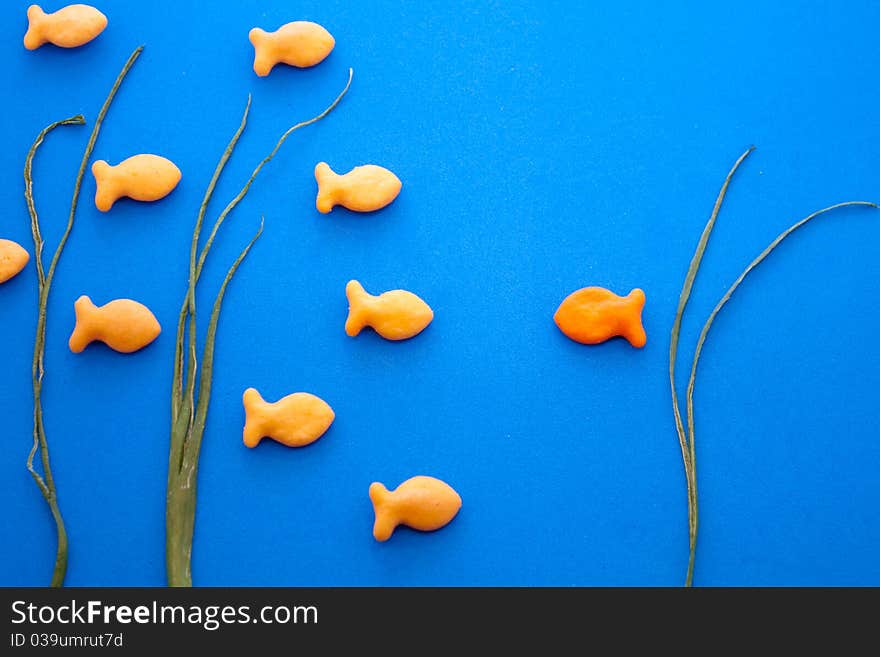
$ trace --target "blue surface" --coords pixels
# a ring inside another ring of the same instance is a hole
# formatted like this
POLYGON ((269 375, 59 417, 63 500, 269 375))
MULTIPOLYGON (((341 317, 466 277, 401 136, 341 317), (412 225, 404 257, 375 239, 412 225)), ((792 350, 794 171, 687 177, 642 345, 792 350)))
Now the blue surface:
MULTIPOLYGON (((106 119, 94 156, 116 162, 139 151, 163 153, 184 171, 179 189, 156 205, 122 202, 105 216, 93 208, 94 180, 90 176, 50 302, 44 405, 55 474, 71 540, 69 585, 161 585, 164 581, 164 506, 174 325, 186 282, 189 237, 203 190, 251 92, 252 118, 211 206, 215 216, 286 127, 318 112, 340 91, 350 65, 356 71, 350 94, 330 118, 295 135, 263 173, 223 230, 203 278, 202 307, 206 307, 228 265, 265 215, 267 230, 229 290, 218 338, 214 390, 200 471, 193 579, 205 585, 678 585, 687 564, 685 490, 667 383, 668 334, 684 272, 726 170, 748 144, 759 146, 733 184, 698 281, 683 334, 683 374, 699 326, 729 282, 781 229, 815 209, 843 200, 880 200, 878 3, 782 2, 693 3, 387 2, 216 2, 208 12, 195 2, 100 0, 111 24, 84 49, 24 51, 25 2, 3 2, 0 53, 5 70, 0 235, 32 248, 20 174, 27 148, 44 124, 82 111, 92 121, 118 70, 136 44, 147 44, 106 119), (646 291, 647 348, 635 351, 620 339, 594 348, 571 343, 554 328, 551 315, 567 293, 588 284, 646 291), (461 493, 465 505, 453 524, 432 535, 400 530, 386 545, 373 542, 367 488, 374 479, 392 486, 420 472, 446 479, 461 493), (266 442, 253 451, 241 445, 241 392, 250 385, 272 400, 299 389, 318 394, 334 407, 338 418, 324 439, 297 451, 266 442), (152 307, 166 330, 150 348, 127 358, 95 345, 79 356, 66 350, 76 296, 86 293, 99 302, 130 296, 152 307), (344 335, 345 283, 352 277, 374 292, 400 287, 414 291, 432 304, 437 318, 423 334, 404 344, 344 335), (321 159, 341 171, 369 161, 389 167, 405 182, 397 202, 375 215, 317 214, 312 168, 321 159), (253 75, 248 30, 300 19, 320 21, 336 36, 335 52, 313 70, 280 68, 263 80, 253 75)), ((702 520, 696 582, 709 585, 880 584, 880 443, 878 439, 880 213, 849 209, 820 220, 789 240, 747 283, 718 320, 704 354, 696 398, 702 520)), ((24 468, 31 428, 30 367, 36 304, 33 268, 0 288, 3 444, 0 454, 0 584, 44 585, 54 557, 54 531, 46 506, 24 468)), ((57 242, 88 128, 65 128, 50 136, 35 164, 36 195, 50 250, 57 242)))

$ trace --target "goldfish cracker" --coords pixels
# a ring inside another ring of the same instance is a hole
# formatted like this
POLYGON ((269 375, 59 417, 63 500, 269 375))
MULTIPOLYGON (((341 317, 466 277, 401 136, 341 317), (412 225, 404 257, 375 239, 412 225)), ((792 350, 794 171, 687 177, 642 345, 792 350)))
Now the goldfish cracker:
POLYGON ((346 287, 346 293, 349 303, 349 312, 345 327, 346 333, 352 337, 357 336, 365 326, 370 326, 383 338, 396 341, 410 338, 421 332, 433 320, 433 311, 422 299, 410 292, 402 290, 392 290, 378 296, 370 295, 357 280, 351 280, 346 287))
POLYGON ((421 531, 432 531, 443 527, 453 519, 461 508, 462 500, 456 491, 443 481, 429 476, 415 476, 402 483, 396 490, 390 492, 382 483, 373 482, 368 491, 374 508, 375 520, 373 531, 374 538, 378 541, 383 542, 389 539, 397 526, 402 525, 421 531))
POLYGON ((24 248, 14 241, 4 239, 0 239, 0 284, 1 284, 11 279, 21 272, 27 264, 30 257, 28 252, 24 248))
POLYGON ((255 50, 253 69, 257 75, 263 77, 268 75, 277 63, 281 63, 300 68, 311 67, 323 61, 334 48, 335 41, 332 35, 321 25, 306 21, 295 21, 284 25, 274 32, 267 32, 259 28, 253 28, 249 33, 249 39, 255 50))
POLYGON ((400 179, 389 170, 377 165, 365 165, 356 167, 344 175, 336 174, 324 161, 315 166, 315 176, 318 186, 316 205, 318 211, 327 214, 338 204, 350 210, 358 212, 370 212, 378 210, 390 204, 398 195, 402 186, 400 179))
POLYGON ((127 299, 114 300, 103 306, 97 307, 88 296, 82 296, 75 302, 76 324, 69 341, 69 348, 74 353, 80 353, 92 342, 99 341, 104 343, 113 350, 123 353, 131 353, 139 350, 153 342, 161 332, 160 324, 150 310, 140 303, 127 299))
POLYGON ((51 43, 59 47, 70 48, 81 46, 93 40, 104 30, 107 24, 107 17, 94 7, 82 4, 74 4, 66 6, 53 13, 46 14, 39 6, 35 4, 28 7, 27 14, 29 25, 23 41, 27 50, 34 50, 47 43, 51 43))
POLYGON ((642 324, 641 314, 645 303, 645 294, 641 289, 635 288, 624 298, 600 287, 585 287, 569 295, 559 307, 554 316, 555 323, 565 335, 575 341, 585 344, 598 344, 616 336, 621 336, 628 340, 633 347, 642 348, 646 343, 646 334, 642 324))
POLYGON ((123 197, 127 197, 140 201, 156 201, 166 196, 175 189, 181 178, 181 172, 173 162, 161 156, 150 154, 140 154, 128 158, 114 167, 103 160, 98 160, 93 163, 92 170, 97 186, 95 201, 97 208, 103 212, 109 211, 117 200, 123 197))
POLYGON ((307 445, 315 441, 325 433, 335 419, 335 414, 327 403, 315 395, 300 392, 289 395, 274 403, 266 402, 255 388, 248 388, 243 395, 243 400, 246 416, 243 438, 244 444, 250 448, 257 446, 263 437, 268 437, 289 447, 299 447, 307 445))

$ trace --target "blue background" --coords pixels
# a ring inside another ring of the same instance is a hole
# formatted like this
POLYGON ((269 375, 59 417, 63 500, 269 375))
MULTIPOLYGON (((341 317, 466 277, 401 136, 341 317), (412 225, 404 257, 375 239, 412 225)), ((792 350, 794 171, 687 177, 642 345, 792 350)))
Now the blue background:
MULTIPOLYGON (((78 50, 22 48, 26 2, 2 3, 0 59, 4 64, 0 204, 0 235, 32 248, 20 174, 27 148, 44 124, 82 111, 91 122, 119 69, 136 44, 147 45, 109 113, 93 157, 115 162, 138 152, 160 152, 180 165, 184 179, 173 195, 153 205, 122 201, 106 215, 95 210, 90 174, 50 301, 44 404, 54 470, 70 537, 69 585, 161 585, 164 581, 164 512, 174 325, 186 283, 189 237, 203 189, 252 92, 252 117, 210 209, 214 217, 285 128, 320 111, 342 89, 349 65, 356 71, 350 93, 332 116, 292 137, 224 227, 205 273, 200 300, 206 308, 226 268, 265 215, 266 231, 229 290, 218 336, 214 391, 200 469, 193 581, 209 585, 679 585, 687 560, 685 488, 667 383, 668 336, 683 275, 726 170, 749 143, 759 146, 730 189, 684 326, 681 372, 687 371, 696 330, 729 283, 780 230, 815 209, 843 200, 880 200, 880 136, 876 2, 599 3, 310 1, 252 1, 216 3, 100 1, 110 26, 96 41, 78 50), (620 340, 589 348, 565 339, 551 321, 557 305, 571 291, 592 283, 623 293, 638 285, 646 290, 647 347, 636 351, 620 340), (376 479, 392 486, 419 473, 439 476, 460 491, 465 507, 450 526, 430 536, 402 529, 385 545, 373 541, 368 485, 376 479), (294 450, 266 441, 253 451, 243 447, 241 392, 250 385, 272 400, 301 389, 324 397, 338 414, 328 434, 309 448, 294 450), (100 302, 131 296, 152 308, 166 330, 152 347, 127 358, 98 345, 76 356, 65 347, 80 293, 100 302), (345 283, 354 277, 372 291, 411 289, 432 304, 437 318, 423 334, 404 344, 344 335, 345 283), (389 167, 405 182, 397 202, 375 215, 317 214, 312 168, 323 159, 340 172, 369 161, 389 167), (264 80, 253 75, 248 30, 299 19, 321 22, 338 45, 325 62, 309 71, 280 67, 264 80)), ((848 209, 818 221, 790 240, 750 279, 719 319, 704 354, 696 398, 702 519, 696 583, 709 585, 880 584, 880 443, 878 439, 880 213, 848 209)), ((1 446, 0 584, 47 584, 55 550, 51 517, 23 465, 31 442, 31 365, 36 279, 33 267, 0 288, 1 446)), ((50 137, 35 161, 36 194, 49 249, 55 249, 88 128, 63 128, 50 137)))

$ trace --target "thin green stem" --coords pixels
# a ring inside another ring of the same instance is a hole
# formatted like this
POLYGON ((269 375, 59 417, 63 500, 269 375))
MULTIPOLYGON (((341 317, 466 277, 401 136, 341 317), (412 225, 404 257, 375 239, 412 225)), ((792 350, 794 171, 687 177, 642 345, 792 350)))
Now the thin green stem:
POLYGON ((211 393, 215 344, 217 327, 221 310, 227 287, 241 264, 264 231, 264 219, 261 219, 259 229, 229 268, 216 297, 207 331, 203 350, 197 406, 191 439, 185 447, 186 456, 185 460, 197 464, 199 456, 201 442, 205 426, 211 393))
MULTIPOLYGON (((191 313, 190 335, 194 335, 195 311, 195 291, 197 279, 195 272, 196 254, 204 217, 218 181, 234 149, 246 126, 252 97, 249 95, 240 124, 220 158, 207 188, 200 207, 191 243, 189 279, 189 287, 180 311, 178 325, 174 366, 172 400, 172 426, 178 423, 178 416, 183 407, 184 394, 183 357, 187 316, 191 313)), ((180 453, 179 446, 172 445, 172 454, 180 453)), ((190 372, 194 371, 196 364, 191 358, 190 363, 190 372)), ((183 435, 183 432, 172 432, 172 435, 183 435)), ((191 408, 185 409, 187 414, 191 413, 191 408)))
MULTIPOLYGON (((206 260, 220 228, 228 216, 243 199, 263 167, 272 160, 289 136, 298 130, 319 121, 332 112, 349 90, 353 75, 353 70, 349 68, 349 75, 345 87, 329 106, 318 115, 291 127, 280 136, 271 152, 258 164, 241 190, 227 205, 217 218, 196 262, 195 253, 201 232, 204 212, 201 208, 194 233, 191 246, 190 273, 190 285, 185 302, 187 309, 181 313, 181 317, 189 316, 188 337, 190 343, 190 354, 185 386, 183 387, 181 408, 186 411, 188 424, 192 426, 196 404, 196 372, 198 365, 193 338, 196 332, 195 290, 206 260)), ((218 169, 222 169, 232 152, 245 125, 250 105, 249 97, 242 124, 225 152, 218 169)), ((206 208, 213 194, 213 185, 217 182, 213 178, 203 201, 202 208, 206 208)), ((191 436, 193 431, 187 431, 184 440, 191 436)))
POLYGON ((60 126, 85 124, 84 116, 79 115, 50 124, 39 133, 26 158, 24 172, 26 203, 31 222, 32 235, 35 247, 35 263, 38 279, 38 314, 32 367, 34 407, 33 443, 27 459, 27 468, 48 504, 56 525, 57 542, 56 559, 50 586, 62 587, 66 573, 68 554, 68 540, 65 526, 58 502, 57 491, 51 467, 49 449, 44 424, 41 397, 43 380, 45 371, 44 362, 48 299, 58 264, 72 230, 84 175, 106 114, 123 80, 144 47, 139 47, 132 54, 123 67, 106 98, 99 113, 86 146, 75 182, 67 224, 50 263, 48 271, 44 271, 43 256, 44 242, 36 209, 33 190, 33 161, 39 147, 50 132, 60 126), (34 469, 33 460, 39 451, 43 472, 42 476, 34 469))
MULTIPOLYGON (((191 586, 191 554, 195 512, 196 492, 193 479, 183 472, 184 443, 192 428, 194 408, 191 396, 184 397, 184 360, 183 353, 189 336, 190 348, 188 376, 193 377, 197 366, 195 355, 195 289, 197 281, 195 274, 195 258, 203 220, 217 184, 234 149, 246 126, 251 102, 250 94, 240 124, 221 156, 207 187, 199 210, 191 244, 189 284, 179 315, 174 366, 172 393, 172 423, 169 459, 168 490, 166 502, 166 567, 169 586, 191 586), (187 317, 191 317, 187 337, 187 317)), ((186 390, 190 388, 191 382, 188 377, 186 390)))
POLYGON ((693 399, 698 364, 708 333, 718 314, 748 274, 764 260, 781 242, 798 229, 813 219, 839 208, 857 206, 877 208, 877 204, 861 201, 841 203, 819 210, 791 226, 779 235, 751 262, 730 287, 712 311, 702 329, 696 345, 686 391, 686 412, 687 430, 683 425, 675 383, 675 365, 682 317, 686 306, 713 228, 731 180, 741 164, 755 148, 751 147, 738 159, 728 174, 718 196, 711 216, 704 229, 689 267, 681 294, 672 330, 670 349, 670 368, 669 372, 674 415, 684 464, 688 492, 689 554, 685 586, 692 586, 693 580, 699 522, 699 511, 697 489, 694 406, 693 399))
POLYGON ((347 82, 344 88, 331 104, 322 112, 308 120, 299 123, 291 127, 281 135, 272 151, 258 164, 241 190, 229 203, 218 217, 201 252, 196 270, 196 277, 200 276, 204 264, 218 231, 228 215, 246 195, 250 187, 264 166, 273 158, 290 135, 302 128, 318 122, 332 112, 341 101, 348 91, 351 85, 353 76, 353 69, 350 68, 347 82))
POLYGON ((35 249, 35 262, 38 278, 38 289, 42 290, 46 280, 42 258, 44 243, 41 232, 33 194, 33 161, 37 151, 44 141, 47 135, 58 127, 70 125, 84 125, 86 122, 84 116, 80 114, 69 118, 51 123, 40 132, 28 152, 26 157, 24 170, 25 194, 26 203, 31 222, 31 228, 35 249))
POLYGON ((83 179, 105 118, 111 104, 125 77, 140 55, 144 47, 139 45, 131 54, 117 77, 98 114, 84 152, 75 182, 67 225, 52 260, 46 277, 48 286, 50 284, 64 248, 72 230, 83 179))
POLYGON ((192 586, 191 560, 195 515, 198 460, 206 423, 211 391, 215 340, 221 307, 227 287, 250 250, 262 233, 263 225, 229 268, 217 294, 207 330, 200 369, 196 355, 196 288, 206 260, 219 230, 227 217, 245 196, 262 168, 271 160, 292 133, 325 117, 336 107, 350 88, 353 72, 350 68, 347 82, 343 90, 321 114, 291 127, 280 137, 272 151, 257 166, 241 190, 227 205, 217 218, 197 260, 195 257, 206 211, 216 184, 246 125, 250 99, 239 127, 223 154, 204 196, 194 230, 190 254, 189 285, 180 310, 172 387, 172 419, 166 511, 166 565, 169 586, 192 586), (184 373, 184 349, 190 352, 184 373), (198 393, 196 397, 196 380, 198 380, 198 393))
POLYGON ((780 234, 751 262, 728 289, 710 314, 700 333, 696 346, 686 393, 689 440, 693 450, 695 430, 693 397, 698 364, 707 336, 718 314, 747 276, 753 270, 771 254, 781 242, 797 230, 812 220, 835 210, 848 207, 867 207, 877 209, 878 205, 872 202, 860 201, 852 201, 833 205, 815 212, 792 225, 780 234))
POLYGON ((711 234, 733 176, 747 157, 756 148, 752 145, 738 158, 728 173, 716 199, 711 215, 704 228, 686 274, 679 300, 671 332, 669 359, 669 376, 675 425, 680 444, 686 479, 688 507, 689 542, 689 557, 685 583, 688 588, 692 585, 698 527, 698 507, 695 451, 686 434, 681 415, 675 380, 675 369, 682 319, 711 234))
POLYGON ((198 402, 199 409, 191 426, 190 437, 183 445, 179 468, 169 476, 169 489, 167 498, 168 514, 166 525, 168 549, 166 555, 169 587, 188 587, 192 586, 191 557, 196 502, 198 462, 201 442, 204 431, 211 389, 214 345, 221 306, 227 287, 244 259, 263 231, 263 221, 260 228, 229 269, 216 297, 206 337, 203 355, 198 402))

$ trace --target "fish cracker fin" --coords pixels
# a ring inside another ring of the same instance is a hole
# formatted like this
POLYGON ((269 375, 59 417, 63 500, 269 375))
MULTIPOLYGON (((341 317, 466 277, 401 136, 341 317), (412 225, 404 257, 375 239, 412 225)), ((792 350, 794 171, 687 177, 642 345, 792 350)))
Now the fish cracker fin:
POLYGON ((379 482, 375 482, 370 485, 369 491, 369 495, 374 508, 375 515, 375 519, 373 531, 374 538, 378 541, 383 542, 389 539, 398 524, 398 520, 394 511, 390 504, 391 494, 385 486, 379 482))
POLYGON ((264 436, 262 422, 257 418, 256 409, 266 404, 265 401, 257 390, 253 388, 248 388, 243 395, 243 402, 246 418, 243 433, 243 441, 246 446, 250 448, 256 447, 264 436))
POLYGON ((23 40, 24 46, 29 50, 33 50, 48 42, 42 34, 43 19, 47 16, 39 5, 34 4, 29 7, 27 11, 27 17, 29 24, 23 40))
POLYGON ((316 165, 314 173, 318 187, 318 192, 316 200, 316 207, 318 211, 325 214, 330 212, 336 204, 336 197, 337 189, 336 180, 340 177, 330 167, 326 162, 321 162, 316 165))
POLYGON ((84 295, 77 299, 74 306, 76 320, 74 329, 69 340, 69 348, 74 353, 81 353, 94 337, 92 333, 92 318, 97 308, 88 296, 84 295))
POLYGON ((349 313, 346 321, 345 328, 346 334, 352 337, 357 336, 368 323, 369 319, 369 314, 368 301, 370 296, 359 282, 355 280, 351 280, 346 286, 346 293, 349 303, 349 313))

